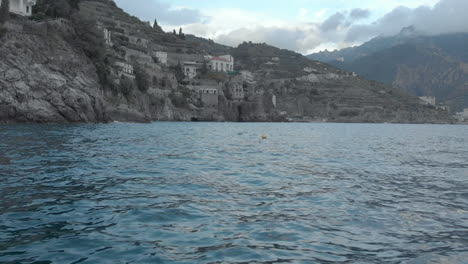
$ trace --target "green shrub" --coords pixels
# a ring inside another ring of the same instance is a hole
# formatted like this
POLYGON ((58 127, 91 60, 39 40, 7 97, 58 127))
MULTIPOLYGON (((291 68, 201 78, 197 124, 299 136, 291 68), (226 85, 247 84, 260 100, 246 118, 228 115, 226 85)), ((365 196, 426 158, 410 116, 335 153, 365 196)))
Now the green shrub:
POLYGON ((171 93, 169 96, 173 105, 178 108, 187 108, 188 106, 188 104, 187 99, 180 94, 176 93, 171 93))
POLYGON ((4 37, 2 36, 5 36, 7 32, 7 29, 1 26, 0 27, 0 39, 4 37))
POLYGON ((81 0, 39 0, 33 9, 34 15, 43 15, 48 17, 57 18, 57 17, 68 18, 75 12, 78 10, 78 5, 81 0))
POLYGON ((214 80, 220 82, 225 82, 227 79, 227 77, 225 73, 219 72, 208 72, 210 73, 206 74, 206 78, 209 79, 214 80))
POLYGON ((0 25, 5 23, 5 22, 9 20, 10 16, 9 15, 9 1, 2 1, 0 8, 0 25))
POLYGON ((121 76, 120 81, 120 91, 123 95, 127 96, 131 94, 131 93, 135 88, 134 82, 130 78, 123 76, 121 76))
POLYGON ((137 63, 137 64, 134 65, 134 71, 135 79, 137 86, 137 87, 141 92, 145 92, 149 89, 150 83, 149 84, 150 77, 146 71, 141 65, 137 63))

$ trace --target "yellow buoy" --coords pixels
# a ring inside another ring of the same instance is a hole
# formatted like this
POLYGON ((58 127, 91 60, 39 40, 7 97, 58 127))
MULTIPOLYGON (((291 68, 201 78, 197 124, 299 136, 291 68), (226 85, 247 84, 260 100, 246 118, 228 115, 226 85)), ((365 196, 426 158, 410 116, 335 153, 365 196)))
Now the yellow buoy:
POLYGON ((267 139, 267 136, 266 135, 262 135, 261 138, 263 139, 267 139))

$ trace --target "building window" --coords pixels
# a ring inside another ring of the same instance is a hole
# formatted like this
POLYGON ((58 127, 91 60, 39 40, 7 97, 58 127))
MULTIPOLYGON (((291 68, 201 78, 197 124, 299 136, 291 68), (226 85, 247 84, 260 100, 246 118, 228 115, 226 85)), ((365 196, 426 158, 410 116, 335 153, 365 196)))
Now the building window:
POLYGON ((26 6, 26 11, 29 15, 30 11, 30 7, 28 6, 26 6))

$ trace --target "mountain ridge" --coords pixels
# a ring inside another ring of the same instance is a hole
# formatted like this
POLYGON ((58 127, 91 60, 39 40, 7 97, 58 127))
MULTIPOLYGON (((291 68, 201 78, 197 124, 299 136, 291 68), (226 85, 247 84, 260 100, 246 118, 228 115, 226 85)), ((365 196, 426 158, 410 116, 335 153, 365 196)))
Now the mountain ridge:
POLYGON ((453 33, 433 36, 418 34, 411 34, 407 37, 396 36, 383 38, 376 38, 358 47, 331 53, 320 53, 307 56, 311 58, 318 58, 339 68, 359 74, 368 79, 379 81, 403 90, 417 96, 435 96, 440 103, 449 106, 454 111, 459 111, 468 106, 468 85, 467 75, 468 49, 466 45, 468 41, 468 33, 453 33), (344 61, 336 61, 337 56, 341 56, 345 53, 344 61), (359 52, 365 49, 370 50, 365 55, 359 52))

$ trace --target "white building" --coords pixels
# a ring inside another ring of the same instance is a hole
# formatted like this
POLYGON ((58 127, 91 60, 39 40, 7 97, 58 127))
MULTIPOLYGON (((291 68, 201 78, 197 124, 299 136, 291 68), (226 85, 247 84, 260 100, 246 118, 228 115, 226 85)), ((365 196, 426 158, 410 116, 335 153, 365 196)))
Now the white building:
POLYGON ((197 76, 197 70, 199 67, 198 63, 194 62, 184 62, 183 65, 183 70, 184 74, 187 78, 192 79, 197 76))
POLYGON ((436 106, 436 98, 432 96, 423 96, 418 98, 422 101, 422 103, 425 105, 429 105, 436 106))
POLYGON ((155 52, 155 55, 158 60, 158 63, 162 64, 167 65, 168 61, 168 54, 165 52, 155 52))
MULTIPOLYGON (((10 12, 18 15, 25 16, 31 16, 32 14, 32 7, 36 4, 37 0, 9 0, 10 2, 10 12)), ((4 0, 0 0, 0 4, 2 1, 6 1, 4 0)))
POLYGON ((456 119, 460 122, 463 122, 468 121, 468 108, 465 108, 463 112, 456 113, 455 115, 456 119))
POLYGON ((234 71, 234 58, 230 55, 222 55, 224 56, 216 57, 208 57, 209 61, 208 68, 213 71, 224 72, 230 72, 234 71))
POLYGON ((236 84, 232 86, 230 90, 232 96, 232 100, 237 102, 241 102, 243 101, 245 96, 243 86, 239 84, 236 84))
POLYGON ((108 46, 112 46, 112 40, 111 42, 112 35, 111 31, 107 30, 109 29, 103 28, 103 31, 105 43, 108 46))
POLYGON ((134 77, 134 68, 132 65, 125 62, 118 61, 116 62, 115 63, 115 67, 116 65, 119 69, 119 75, 124 75, 128 77, 133 79, 134 77))

